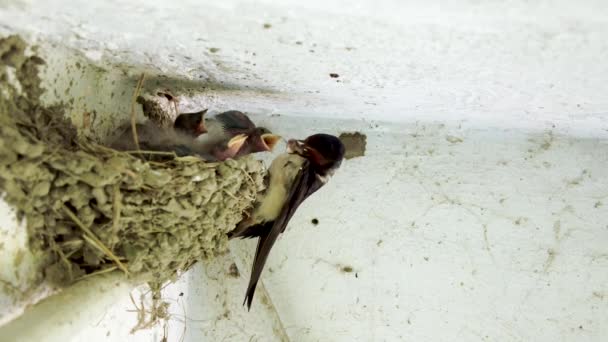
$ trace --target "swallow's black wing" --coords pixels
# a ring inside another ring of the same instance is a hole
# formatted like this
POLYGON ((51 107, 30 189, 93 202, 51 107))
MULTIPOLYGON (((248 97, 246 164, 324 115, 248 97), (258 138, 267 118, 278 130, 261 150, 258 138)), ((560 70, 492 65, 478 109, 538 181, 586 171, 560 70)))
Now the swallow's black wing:
MULTIPOLYGON (((315 192, 324 185, 316 176, 315 172, 309 172, 309 178, 299 178, 303 173, 301 171, 294 181, 294 185, 291 190, 287 203, 293 203, 293 205, 288 208, 289 210, 286 220, 288 222, 299 205, 309 196, 315 192), (304 187, 307 191, 299 195, 300 199, 292 196, 297 191, 299 191, 299 187, 304 187)), ((229 238, 252 238, 261 237, 267 234, 281 217, 280 215, 277 220, 249 226, 245 230, 238 232, 234 231, 229 233, 229 238)), ((308 162, 306 162, 302 169, 305 170, 308 166, 308 162)), ((284 231, 287 225, 285 225, 281 233, 284 231)))
POLYGON ((243 234, 242 237, 251 237, 250 234, 259 234, 260 238, 256 250, 249 283, 246 293, 245 301, 250 309, 256 287, 259 280, 266 261, 272 247, 278 237, 286 228, 289 221, 301 203, 309 196, 321 187, 323 184, 314 171, 307 160, 302 166, 301 170, 296 178, 292 187, 286 203, 283 207, 279 217, 273 222, 268 222, 263 227, 251 226, 252 230, 243 234), (272 225, 268 231, 268 225, 272 225))
POLYGON ((232 110, 234 111, 228 111, 217 115, 215 119, 220 122, 224 129, 225 130, 235 135, 238 134, 245 134, 256 128, 255 124, 250 120, 248 116, 241 112, 232 110))

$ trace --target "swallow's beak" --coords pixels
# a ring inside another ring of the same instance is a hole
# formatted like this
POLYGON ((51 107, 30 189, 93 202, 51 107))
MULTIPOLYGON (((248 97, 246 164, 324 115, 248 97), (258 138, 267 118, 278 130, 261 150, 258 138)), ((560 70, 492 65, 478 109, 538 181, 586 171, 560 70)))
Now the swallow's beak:
POLYGON ((243 146, 247 140, 248 139, 248 135, 244 134, 239 134, 230 139, 228 143, 227 144, 227 152, 232 156, 236 155, 243 146))
POLYGON ((278 142, 280 139, 281 141, 281 136, 269 133, 261 135, 261 137, 262 141, 266 151, 272 151, 278 142))
POLYGON ((305 151, 306 145, 305 147, 305 142, 301 140, 290 139, 287 143, 287 152, 292 154, 294 153, 299 155, 303 155, 305 151))

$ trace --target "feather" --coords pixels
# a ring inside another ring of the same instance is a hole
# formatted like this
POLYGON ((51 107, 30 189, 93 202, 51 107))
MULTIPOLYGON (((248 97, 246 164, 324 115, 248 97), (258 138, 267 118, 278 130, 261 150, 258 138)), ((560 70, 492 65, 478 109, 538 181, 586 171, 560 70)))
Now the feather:
POLYGON ((313 193, 319 189, 323 184, 316 175, 308 160, 302 166, 301 170, 298 174, 288 196, 288 200, 282 208, 280 214, 276 220, 252 226, 237 236, 244 238, 259 236, 259 239, 257 247, 244 303, 250 309, 256 287, 271 249, 280 234, 284 232, 291 218, 301 203, 313 193))

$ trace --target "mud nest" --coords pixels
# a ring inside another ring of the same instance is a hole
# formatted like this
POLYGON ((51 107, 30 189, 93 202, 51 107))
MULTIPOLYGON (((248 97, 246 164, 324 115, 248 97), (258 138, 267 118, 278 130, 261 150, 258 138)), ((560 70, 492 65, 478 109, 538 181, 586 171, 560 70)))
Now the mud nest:
POLYGON ((26 220, 31 249, 40 261, 40 281, 47 280, 52 284, 65 285, 92 274, 120 270, 140 282, 163 283, 198 260, 227 251, 227 234, 242 218, 242 214, 253 202, 263 187, 263 165, 250 157, 218 163, 207 163, 195 157, 176 158, 154 162, 143 160, 134 155, 109 149, 88 138, 80 137, 60 106, 46 107, 39 103, 41 90, 37 67, 45 62, 37 56, 25 56, 26 45, 19 37, 0 38, 0 193, 4 192, 5 200, 16 208, 20 217, 26 220))

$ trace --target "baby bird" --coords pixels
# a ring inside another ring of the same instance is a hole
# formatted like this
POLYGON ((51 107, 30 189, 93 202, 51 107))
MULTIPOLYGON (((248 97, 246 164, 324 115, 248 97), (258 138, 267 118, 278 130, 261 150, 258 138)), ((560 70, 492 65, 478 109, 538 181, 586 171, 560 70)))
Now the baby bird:
POLYGON ((202 134, 207 133, 207 129, 205 126, 204 117, 208 109, 203 110, 198 112, 188 113, 183 113, 178 115, 175 120, 174 124, 174 128, 176 131, 180 131, 186 134, 189 134, 196 138, 202 134))
POLYGON ((263 127, 257 127, 243 112, 231 110, 217 115, 206 122, 208 129, 208 134, 201 136, 199 140, 205 145, 209 147, 208 153, 214 156, 219 160, 234 159, 247 154, 268 151, 272 151, 281 137, 272 133, 267 129, 263 127))

